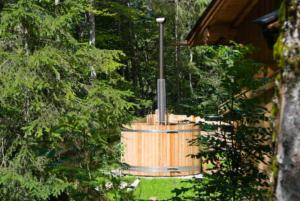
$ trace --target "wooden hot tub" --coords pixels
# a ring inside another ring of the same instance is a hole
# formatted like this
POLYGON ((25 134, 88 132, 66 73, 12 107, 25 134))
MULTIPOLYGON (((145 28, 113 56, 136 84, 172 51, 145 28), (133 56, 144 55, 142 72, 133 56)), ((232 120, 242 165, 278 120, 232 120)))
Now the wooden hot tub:
POLYGON ((187 123, 183 124, 164 125, 144 123, 134 123, 130 126, 127 126, 122 132, 122 141, 124 148, 123 162, 128 165, 128 169, 126 169, 124 173, 141 176, 183 176, 196 174, 200 174, 200 160, 190 156, 199 152, 199 146, 191 145, 191 140, 195 139, 199 135, 200 131, 198 127, 194 124, 187 123))

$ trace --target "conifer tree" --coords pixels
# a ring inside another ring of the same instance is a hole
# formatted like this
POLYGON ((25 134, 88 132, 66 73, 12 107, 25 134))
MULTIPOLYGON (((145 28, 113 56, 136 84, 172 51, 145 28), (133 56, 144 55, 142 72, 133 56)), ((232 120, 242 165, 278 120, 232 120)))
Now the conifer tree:
POLYGON ((0 21, 0 178, 0 197, 7 201, 14 200, 47 200, 63 195, 76 200, 81 197, 92 201, 104 195, 104 189, 100 186, 103 182, 104 170, 118 161, 118 154, 115 142, 118 137, 119 127, 129 119, 128 110, 133 106, 127 100, 131 93, 117 89, 123 79, 115 72, 122 66, 119 61, 123 56, 122 51, 108 50, 102 50, 88 44, 88 36, 85 42, 78 42, 76 30, 84 20, 84 14, 89 12, 99 15, 107 15, 105 11, 93 9, 87 0, 42 1, 30 0, 20 0, 16 1, 4 0, 0 21), (95 77, 91 80, 91 69, 95 70, 95 77))

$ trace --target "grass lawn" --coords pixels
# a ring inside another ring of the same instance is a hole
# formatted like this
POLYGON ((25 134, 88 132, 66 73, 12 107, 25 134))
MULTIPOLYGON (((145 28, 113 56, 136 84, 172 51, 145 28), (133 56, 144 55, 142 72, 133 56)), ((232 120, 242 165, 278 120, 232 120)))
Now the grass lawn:
MULTIPOLYGON (((189 180, 174 178, 158 178, 160 179, 152 178, 142 178, 140 183, 138 187, 134 192, 136 199, 141 201, 144 200, 149 200, 149 198, 154 197, 161 201, 164 200, 172 200, 170 199, 176 195, 177 194, 173 191, 176 189, 185 188, 192 186, 189 182, 189 180)), ((193 193, 190 191, 183 194, 186 195, 190 195, 193 193)))

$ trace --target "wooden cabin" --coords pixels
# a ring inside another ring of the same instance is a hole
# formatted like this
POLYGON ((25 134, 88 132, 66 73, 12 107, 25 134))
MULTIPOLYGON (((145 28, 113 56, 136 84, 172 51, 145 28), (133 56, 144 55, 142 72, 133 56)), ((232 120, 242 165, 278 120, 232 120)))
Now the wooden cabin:
POLYGON ((277 9, 277 14, 278 16, 279 2, 281 1, 275 0, 213 0, 188 35, 186 39, 189 46, 223 44, 233 41, 247 45, 251 44, 257 50, 253 53, 252 58, 269 66, 270 73, 276 69, 276 65, 273 58, 273 52, 272 47, 276 37, 276 32, 278 32, 278 25, 276 13, 274 13, 277 9), (273 36, 267 34, 274 32, 273 36), (269 41, 272 36, 274 40, 269 41), (266 19, 261 19, 264 15, 266 19), (273 13, 273 16, 267 17, 273 13))
MULTIPOLYGON (((259 76, 272 78, 279 71, 273 56, 273 47, 278 36, 279 32, 279 25, 278 20, 280 0, 213 0, 210 4, 188 35, 186 39, 188 45, 191 46, 208 45, 229 44, 230 41, 234 41, 241 44, 251 45, 256 49, 251 56, 251 58, 263 64, 264 74, 259 76)), ((247 97, 259 96, 262 100, 262 103, 270 112, 272 107, 273 90, 275 85, 274 82, 270 82, 259 90, 247 92, 247 97)), ((262 126, 269 127, 270 123, 265 121, 262 126)), ((270 116, 270 113, 265 114, 270 116)), ((262 166, 261 168, 267 168, 262 166)))
MULTIPOLYGON (((204 12, 186 38, 187 44, 190 46, 207 45, 228 44, 231 40, 241 44, 252 45, 255 49, 251 56, 255 60, 264 64, 263 69, 264 67, 263 75, 256 75, 259 77, 273 77, 278 71, 273 55, 273 47, 279 32, 279 27, 278 18, 280 2, 279 0, 213 0, 204 12)), ((250 92, 251 94, 256 96, 264 92, 264 104, 270 110, 272 106, 271 99, 273 95, 272 90, 274 83, 270 83, 256 92, 250 92)))

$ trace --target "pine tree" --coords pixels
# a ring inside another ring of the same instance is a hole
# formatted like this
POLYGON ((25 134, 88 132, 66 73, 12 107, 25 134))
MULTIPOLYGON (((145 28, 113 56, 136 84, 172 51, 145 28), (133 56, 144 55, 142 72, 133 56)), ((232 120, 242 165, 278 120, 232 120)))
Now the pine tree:
POLYGON ((119 61, 124 55, 121 51, 109 50, 102 50, 88 44, 88 39, 83 42, 79 42, 76 29, 84 22, 85 13, 93 13, 97 15, 108 15, 106 11, 96 10, 85 0, 44 1, 26 0, 11 1, 4 0, 1 14, 0 29, 0 132, 0 187, 0 197, 6 200, 45 200, 64 194, 74 199, 81 197, 92 200, 98 199, 104 193, 102 186, 105 169, 118 162, 118 149, 115 143, 118 136, 120 126, 130 118, 128 111, 133 105, 127 101, 132 92, 116 89, 123 81, 116 71, 123 66, 119 61), (91 69, 96 72, 94 78, 90 79, 91 69), (97 186, 100 190, 96 191, 97 186))

